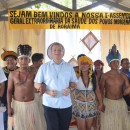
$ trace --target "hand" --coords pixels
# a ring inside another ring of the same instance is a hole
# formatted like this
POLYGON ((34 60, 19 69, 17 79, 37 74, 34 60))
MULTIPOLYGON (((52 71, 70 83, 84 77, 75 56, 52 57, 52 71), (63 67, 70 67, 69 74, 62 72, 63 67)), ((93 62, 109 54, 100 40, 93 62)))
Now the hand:
POLYGON ((70 94, 70 88, 67 88, 62 91, 62 95, 66 96, 70 94))
POLYGON ((14 111, 13 108, 11 108, 9 109, 8 107, 8 116, 12 117, 14 115, 14 111))
POLYGON ((124 96, 129 95, 130 93, 130 87, 129 87, 125 89, 123 95, 124 96))
POLYGON ((40 85, 42 86, 37 90, 39 93, 41 95, 45 93, 46 89, 44 85, 40 85))
POLYGON ((105 107, 104 104, 99 104, 98 106, 98 110, 104 112, 105 111, 105 107))
POLYGON ((47 90, 46 93, 49 94, 49 95, 54 97, 57 96, 58 93, 57 90, 47 90))

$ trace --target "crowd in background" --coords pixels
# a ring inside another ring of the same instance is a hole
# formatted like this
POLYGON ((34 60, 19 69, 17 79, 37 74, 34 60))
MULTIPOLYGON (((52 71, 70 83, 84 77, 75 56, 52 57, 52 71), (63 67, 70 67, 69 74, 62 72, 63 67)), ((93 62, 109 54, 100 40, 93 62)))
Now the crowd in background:
POLYGON ((0 69, 0 123, 3 123, 4 128, 1 126, 0 130, 29 130, 27 129, 36 130, 68 130, 71 124, 72 119, 76 122, 76 129, 81 130, 126 130, 130 129, 130 118, 128 112, 130 109, 130 87, 129 83, 130 79, 130 64, 128 58, 121 58, 121 55, 114 44, 106 57, 107 62, 111 70, 105 73, 103 71, 104 63, 99 59, 93 62, 91 58, 84 54, 79 54, 77 60, 78 64, 79 65, 73 68, 70 64, 66 62, 62 59, 65 53, 65 50, 63 45, 57 42, 53 42, 48 48, 47 53, 51 61, 43 64, 44 55, 41 53, 36 53, 32 55, 31 50, 32 50, 31 46, 27 45, 19 45, 17 48, 17 53, 13 51, 4 51, 1 55, 1 59, 5 62, 5 66, 0 69), (30 61, 32 61, 32 65, 29 66, 30 61))

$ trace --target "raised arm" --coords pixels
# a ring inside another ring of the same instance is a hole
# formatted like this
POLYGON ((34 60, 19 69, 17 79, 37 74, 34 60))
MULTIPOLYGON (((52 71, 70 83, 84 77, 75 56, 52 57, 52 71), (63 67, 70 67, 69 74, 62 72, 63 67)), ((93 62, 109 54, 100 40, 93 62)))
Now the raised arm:
POLYGON ((13 110, 11 106, 12 98, 12 93, 14 89, 13 90, 14 86, 14 82, 13 79, 14 75, 13 72, 10 72, 8 79, 8 83, 7 96, 8 110, 8 115, 11 116, 13 115, 13 110))

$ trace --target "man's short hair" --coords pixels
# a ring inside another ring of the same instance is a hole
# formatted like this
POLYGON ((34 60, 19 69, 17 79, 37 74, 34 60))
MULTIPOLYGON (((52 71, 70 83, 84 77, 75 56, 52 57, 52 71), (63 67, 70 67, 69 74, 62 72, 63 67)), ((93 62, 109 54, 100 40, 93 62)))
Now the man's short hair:
POLYGON ((125 60, 129 61, 129 59, 128 58, 123 58, 121 61, 121 65, 125 60))
POLYGON ((44 55, 41 53, 34 53, 31 58, 32 62, 36 62, 42 59, 44 59, 44 55))

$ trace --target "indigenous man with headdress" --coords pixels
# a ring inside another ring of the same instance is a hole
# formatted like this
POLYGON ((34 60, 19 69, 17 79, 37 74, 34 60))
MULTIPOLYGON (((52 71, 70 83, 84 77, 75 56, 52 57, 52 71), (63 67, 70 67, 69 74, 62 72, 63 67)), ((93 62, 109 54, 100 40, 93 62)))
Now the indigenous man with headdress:
POLYGON ((38 107, 36 102, 34 99, 34 83, 35 71, 31 69, 30 69, 29 65, 31 53, 31 46, 27 45, 19 45, 17 49, 18 57, 18 61, 20 68, 10 73, 8 81, 7 99, 8 101, 8 114, 9 116, 13 116, 14 130, 43 130, 38 107), (12 92, 14 89, 14 94, 13 99, 14 97, 13 103, 13 107, 11 106, 12 98, 12 92))
POLYGON ((85 55, 84 54, 80 54, 77 59, 78 60, 79 70, 77 74, 78 79, 77 86, 75 90, 75 97, 73 107, 73 111, 72 111, 74 116, 75 116, 77 122, 78 128, 78 130, 91 130, 93 124, 93 120, 95 116, 96 117, 98 108, 100 111, 103 109, 103 105, 101 95, 97 81, 97 80, 94 74, 93 73, 93 63, 91 59, 85 55), (96 98, 98 99, 98 103, 97 102, 96 98), (98 105, 98 107, 96 106, 98 105))
MULTIPOLYGON (((18 67, 16 66, 17 62, 16 59, 17 61, 17 53, 13 51, 9 51, 3 50, 5 51, 1 54, 1 58, 6 64, 5 68, 4 66, 3 69, 3 70, 5 74, 7 79, 8 79, 9 73, 12 71, 16 70, 18 67)), ((7 109, 7 93, 8 81, 9 80, 5 81, 5 86, 3 95, 1 101, 2 99, 2 103, 6 106, 7 109)), ((7 110, 6 110, 3 115, 4 125, 4 130, 7 130, 8 125, 7 127, 8 122, 7 124, 8 120, 8 117, 7 110)))
POLYGON ((104 101, 105 109, 104 113, 101 113, 101 130, 129 130, 130 128, 130 123, 128 115, 127 106, 125 101, 124 100, 123 95, 128 95, 126 94, 130 93, 130 87, 129 82, 127 76, 123 73, 119 71, 120 61, 120 57, 121 57, 119 52, 116 48, 116 45, 114 44, 109 52, 108 57, 107 55, 106 59, 111 70, 103 74, 101 80, 100 85, 100 89, 102 93, 102 96, 104 96, 104 101), (125 84, 126 88, 126 89, 123 93, 122 89, 122 85, 125 84), (104 93, 105 91, 105 95, 104 93))

